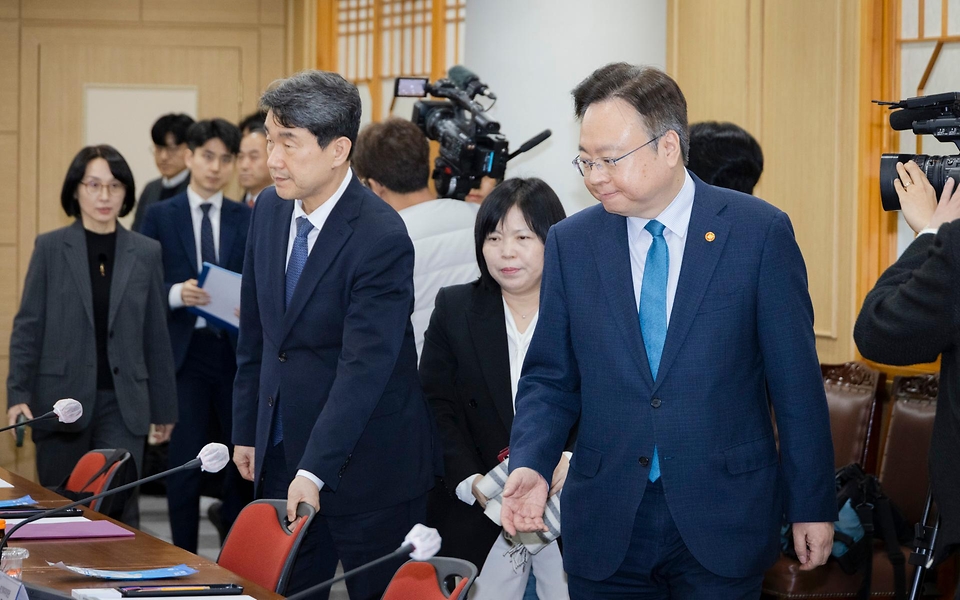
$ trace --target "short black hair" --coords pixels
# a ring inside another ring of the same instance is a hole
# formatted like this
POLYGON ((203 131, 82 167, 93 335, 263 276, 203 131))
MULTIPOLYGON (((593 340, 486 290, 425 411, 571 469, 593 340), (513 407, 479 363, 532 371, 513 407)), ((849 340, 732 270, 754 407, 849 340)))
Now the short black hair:
POLYGON ((358 136, 352 161, 353 169, 361 180, 373 179, 395 193, 408 193, 420 191, 428 186, 430 172, 428 139, 418 126, 410 121, 398 118, 391 118, 386 121, 367 125, 358 136))
POLYGON ((264 126, 266 115, 266 111, 259 110, 245 117, 239 122, 238 127, 242 135, 245 135, 254 131, 264 131, 264 126))
POLYGON ((202 146, 211 139, 220 139, 231 154, 235 155, 239 153, 239 149, 241 137, 240 131, 236 126, 222 118, 217 118, 199 121, 192 125, 187 132, 186 141, 191 152, 202 146))
POLYGON ((351 155, 357 139, 361 119, 362 105, 357 87, 336 73, 309 69, 296 74, 289 78, 273 82, 262 96, 260 102, 260 110, 273 112, 274 117, 281 126, 291 128, 305 128, 317 138, 318 146, 324 148, 339 137, 345 137, 351 142, 351 155))
POLYGON ((491 275, 483 256, 483 246, 487 236, 496 230, 512 207, 518 206, 527 224, 543 244, 546 242, 547 233, 552 226, 566 217, 563 206, 554 190, 545 182, 538 178, 512 178, 506 180, 491 191, 481 205, 476 218, 475 229, 475 248, 482 284, 499 289, 498 285, 491 275))
POLYGON ((752 135, 734 123, 710 121, 693 124, 690 129, 690 148, 688 169, 705 182, 709 184, 751 194, 763 171, 763 153, 760 145, 752 135))
POLYGON ((186 135, 189 128, 195 122, 193 118, 185 114, 171 113, 160 117, 153 125, 151 131, 151 136, 155 145, 160 146, 166 146, 166 138, 167 134, 173 134, 176 146, 186 142, 186 135))
POLYGON ((67 171, 61 191, 61 205, 68 217, 80 217, 81 213, 79 203, 77 198, 78 188, 85 174, 87 166, 92 160, 99 158, 106 160, 111 173, 125 188, 125 196, 119 213, 120 217, 126 216, 135 206, 135 184, 132 172, 128 164, 121 154, 114 148, 108 145, 84 146, 73 159, 67 171))
POLYGON ((615 98, 619 98, 634 107, 643 119, 651 138, 658 137, 673 129, 679 137, 682 157, 685 162, 689 152, 689 136, 686 100, 677 83, 663 71, 653 67, 632 65, 624 62, 612 63, 598 69, 577 85, 573 92, 576 117, 581 120, 588 107, 592 104, 615 98))

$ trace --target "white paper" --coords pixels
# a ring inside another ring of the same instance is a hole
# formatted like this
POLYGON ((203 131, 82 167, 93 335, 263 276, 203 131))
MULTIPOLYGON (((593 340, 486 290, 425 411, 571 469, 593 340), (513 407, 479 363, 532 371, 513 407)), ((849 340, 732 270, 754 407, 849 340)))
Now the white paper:
MULTIPOLYGON (((90 588, 86 589, 73 589, 71 595, 78 600, 117 600, 122 597, 119 591, 114 588, 90 588)), ((211 600, 212 596, 178 596, 175 600, 211 600)), ((250 595, 230 595, 219 597, 231 600, 254 600, 250 595)), ((157 597, 143 596, 137 596, 145 600, 157 597)), ((165 600, 169 600, 169 597, 164 597, 165 600)), ((170 584, 173 585, 181 585, 179 584, 170 584)))
POLYGON ((240 304, 241 275, 223 268, 204 262, 204 268, 210 266, 202 287, 210 296, 210 304, 194 307, 199 311, 217 318, 239 329, 239 319, 235 313, 240 304))
POLYGON ((4 480, 0 479, 0 488, 13 488, 14 486, 10 483, 4 480))
MULTIPOLYGON (((78 516, 71 517, 50 517, 42 518, 30 523, 49 524, 54 524, 69 523, 89 521, 86 517, 78 516)), ((19 523, 25 519, 6 519, 7 526, 10 527, 19 523)))
POLYGON ((0 600, 28 600, 27 593, 21 581, 4 573, 0 572, 0 600))

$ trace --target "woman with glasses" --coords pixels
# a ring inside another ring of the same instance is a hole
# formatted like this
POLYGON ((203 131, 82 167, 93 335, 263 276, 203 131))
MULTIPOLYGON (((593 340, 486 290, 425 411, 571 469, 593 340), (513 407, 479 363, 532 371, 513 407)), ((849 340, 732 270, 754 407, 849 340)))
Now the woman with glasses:
MULTIPOLYGON (((515 551, 484 512, 487 500, 476 487, 481 478, 500 463, 499 457, 508 446, 519 378, 525 355, 537 325, 545 240, 550 227, 566 216, 556 193, 541 179, 507 179, 489 194, 478 211, 475 228, 475 243, 481 278, 475 282, 440 289, 425 338, 420 370, 422 386, 436 416, 444 450, 445 472, 444 489, 435 490, 428 511, 428 520, 441 531, 444 541, 441 553, 468 560, 482 568, 473 598, 522 599, 531 569, 535 577, 538 598, 554 600, 567 597, 566 579, 556 541, 529 557, 515 551)), ((568 460, 559 456, 551 493, 559 492, 565 478, 568 460)))
MULTIPOLYGON (((48 412, 59 398, 73 397, 83 405, 83 417, 70 425, 48 420, 33 424, 39 480, 43 486, 57 486, 69 475, 81 456, 93 448, 123 448, 129 451, 140 472, 147 433, 154 423, 157 441, 168 440, 178 413, 173 363, 166 323, 160 244, 146 237, 126 230, 117 221, 134 207, 134 180, 127 162, 113 147, 102 145, 84 147, 70 163, 61 192, 61 205, 68 216, 77 218, 73 224, 38 236, 26 276, 20 309, 15 317, 10 341, 8 391, 8 422, 13 425, 21 416, 28 419, 48 412)), ((124 521, 136 523, 135 505, 124 514, 124 521)))

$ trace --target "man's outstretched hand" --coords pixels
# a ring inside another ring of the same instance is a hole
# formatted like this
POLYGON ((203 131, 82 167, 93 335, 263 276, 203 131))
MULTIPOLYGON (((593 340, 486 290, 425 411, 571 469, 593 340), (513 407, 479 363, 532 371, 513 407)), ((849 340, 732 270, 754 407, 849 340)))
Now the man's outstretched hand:
POLYGON ((510 475, 505 485, 502 496, 501 522, 504 529, 510 536, 520 532, 547 531, 543 518, 548 492, 548 483, 542 476, 533 469, 522 467, 514 470, 510 475))

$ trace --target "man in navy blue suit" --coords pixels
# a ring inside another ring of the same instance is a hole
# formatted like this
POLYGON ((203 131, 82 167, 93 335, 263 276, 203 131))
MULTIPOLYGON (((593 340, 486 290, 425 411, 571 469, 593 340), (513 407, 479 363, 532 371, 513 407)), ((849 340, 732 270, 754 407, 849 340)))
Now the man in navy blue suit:
POLYGON ((564 558, 571 598, 758 598, 764 571, 777 559, 781 522, 793 523, 794 545, 805 570, 821 565, 829 557, 836 515, 829 417, 816 351, 805 266, 786 213, 753 197, 707 185, 685 170, 688 136, 685 99, 675 82, 660 70, 618 63, 597 70, 574 90, 575 110, 581 122, 580 151, 573 163, 600 204, 566 219, 551 230, 546 243, 540 318, 525 364, 511 437, 510 476, 504 491, 503 522, 507 531, 540 529, 549 482, 571 427, 579 420, 578 438, 561 499, 564 558), (773 404, 781 447, 778 455, 769 408, 773 404))
MULTIPOLYGON (((187 162, 191 175, 187 192, 148 208, 141 232, 161 242, 165 282, 169 304, 168 325, 177 373, 177 390, 181 417, 171 436, 169 455, 170 465, 178 465, 195 457, 204 444, 213 441, 230 442, 232 428, 232 383, 236 370, 235 337, 191 312, 186 307, 207 305, 210 296, 197 284, 203 261, 237 272, 242 270, 251 210, 246 205, 224 198, 222 190, 232 176, 240 139, 239 129, 222 118, 195 122, 187 132, 187 162)), ((200 499, 202 479, 199 471, 193 470, 169 476, 167 486, 173 543, 191 552, 197 551, 200 499)), ((222 494, 224 501, 221 511, 222 524, 228 529, 244 505, 252 499, 252 486, 243 481, 235 467, 226 469, 222 494)))
MULTIPOLYGON (((420 389, 412 325, 414 250, 400 216, 354 177, 349 160, 360 125, 361 103, 357 88, 335 73, 307 71, 280 82, 261 97, 261 106, 267 113, 268 167, 277 186, 263 190, 255 204, 243 275, 237 373, 234 396, 234 460, 244 477, 255 481, 259 497, 287 499, 288 518, 293 522, 299 502, 308 502, 319 511, 299 550, 288 594, 333 576, 339 559, 346 571, 396 550, 411 527, 425 518, 427 496, 436 473, 432 416, 420 389)), ((400 561, 346 581, 352 600, 380 598, 400 561)))

